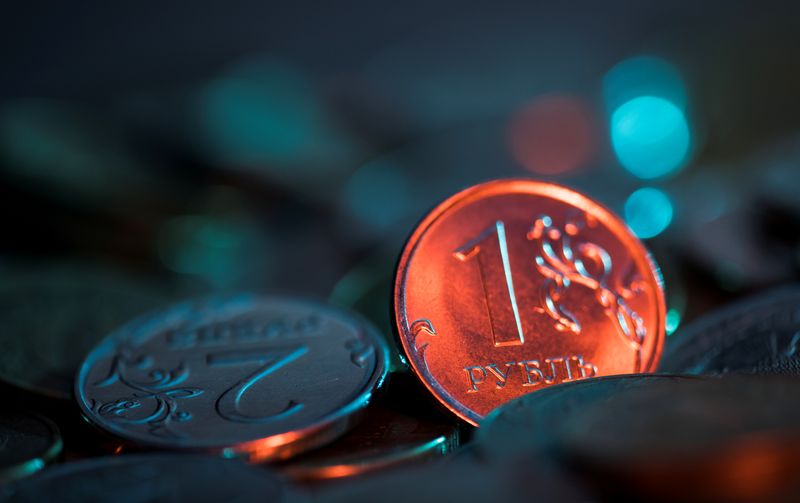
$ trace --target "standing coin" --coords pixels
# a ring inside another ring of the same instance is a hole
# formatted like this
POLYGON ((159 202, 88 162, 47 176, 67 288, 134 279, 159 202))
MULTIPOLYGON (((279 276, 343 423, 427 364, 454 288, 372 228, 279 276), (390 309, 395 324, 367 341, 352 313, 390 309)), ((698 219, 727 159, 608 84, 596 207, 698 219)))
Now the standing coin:
POLYGON ((683 373, 722 373, 735 372, 768 373, 800 375, 800 286, 794 285, 776 289, 732 304, 705 316, 679 330, 668 342, 662 362, 662 370, 683 373))
POLYGON ((37 471, 53 460, 60 454, 62 447, 62 441, 57 427, 49 420, 39 415, 23 412, 6 411, 0 414, 0 482, 6 481, 25 476, 37 471))
POLYGON ((586 405, 580 413, 564 418, 563 426, 556 433, 558 447, 564 457, 603 487, 643 501, 797 501, 800 491, 797 475, 800 464, 800 403, 791 398, 800 395, 800 380, 775 376, 727 376, 720 378, 690 379, 656 382, 641 387, 621 390, 604 400, 586 405))
POLYGON ((0 318, 3 328, 0 332, 0 379, 20 388, 53 398, 71 400, 76 371, 86 354, 110 331, 131 318, 158 306, 165 297, 156 290, 137 282, 126 276, 94 267, 71 264, 48 265, 40 269, 6 274, 0 287, 0 318))
POLYGON ((127 503, 215 501, 262 502, 296 501, 295 492, 278 476, 263 468, 249 466, 241 461, 202 456, 166 454, 103 457, 58 465, 32 477, 0 488, 0 503, 55 501, 64 502, 127 503))
POLYGON ((529 180, 501 180, 478 185, 454 195, 434 209, 414 231, 401 255, 395 282, 394 297, 395 320, 405 354, 415 372, 434 395, 458 416, 475 425, 491 410, 519 396, 552 384, 601 375, 654 371, 663 346, 665 307, 660 273, 645 248, 618 217, 594 201, 568 188, 529 180))
POLYGON ((147 446, 245 455, 252 460, 284 458, 327 442, 345 433, 353 424, 387 376, 387 348, 379 335, 363 320, 328 307, 309 302, 280 298, 259 298, 243 295, 180 304, 170 309, 136 319, 114 332, 87 356, 76 379, 76 396, 83 413, 96 425, 128 441, 147 446))

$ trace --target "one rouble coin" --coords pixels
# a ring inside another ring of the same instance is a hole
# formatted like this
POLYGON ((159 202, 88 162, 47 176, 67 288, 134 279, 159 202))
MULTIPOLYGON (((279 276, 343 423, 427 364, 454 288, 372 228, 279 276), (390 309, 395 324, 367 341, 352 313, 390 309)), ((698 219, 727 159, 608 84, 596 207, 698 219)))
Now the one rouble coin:
POLYGON ((240 454, 253 461, 286 458, 339 437, 352 427, 387 376, 387 351, 385 342, 364 319, 320 304, 293 299, 238 295, 180 304, 172 308, 138 318, 112 333, 87 356, 76 379, 76 396, 83 413, 93 424, 135 445, 182 450, 214 452, 230 456, 240 454))
POLYGON ((428 214, 411 235, 400 257, 394 285, 394 315, 400 341, 410 366, 435 397, 454 413, 475 426, 493 409, 517 397, 554 384, 605 375, 653 371, 657 366, 664 340, 665 303, 660 272, 645 247, 611 211, 578 192, 555 184, 516 179, 494 181, 471 187, 447 199, 428 214))

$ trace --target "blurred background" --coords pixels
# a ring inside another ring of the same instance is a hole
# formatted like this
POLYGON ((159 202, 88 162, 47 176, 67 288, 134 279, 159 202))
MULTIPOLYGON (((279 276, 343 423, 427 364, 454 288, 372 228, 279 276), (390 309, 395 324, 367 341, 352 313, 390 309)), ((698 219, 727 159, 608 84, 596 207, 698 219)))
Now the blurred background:
POLYGON ((799 279, 800 260, 800 7, 792 3, 709 1, 638 2, 422 2, 398 2, 136 2, 28 2, 5 6, 0 26, 3 53, 0 86, 0 204, 3 228, 0 293, 11 299, 30 281, 101 282, 151 298, 174 298, 241 289, 311 296, 360 310, 388 331, 390 285, 396 257, 417 220, 441 199, 472 184, 499 177, 534 177, 573 186, 613 208, 648 245, 664 273, 668 297, 667 333, 715 305, 764 286, 799 279))

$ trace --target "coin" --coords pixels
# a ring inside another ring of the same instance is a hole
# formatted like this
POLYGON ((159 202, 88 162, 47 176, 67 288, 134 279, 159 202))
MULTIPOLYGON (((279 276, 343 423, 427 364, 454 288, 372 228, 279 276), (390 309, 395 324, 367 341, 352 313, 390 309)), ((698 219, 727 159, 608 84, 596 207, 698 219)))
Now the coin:
POLYGON ((402 346, 412 368, 431 392, 454 413, 475 426, 493 409, 521 395, 557 383, 602 375, 654 371, 663 346, 665 308, 660 273, 645 248, 609 210, 573 190, 547 183, 519 179, 493 181, 464 190, 441 203, 416 228, 400 256, 394 290, 394 314, 402 346))
POLYGON ((62 441, 57 427, 49 420, 42 416, 31 413, 8 410, 0 414, 0 482, 7 481, 34 473, 56 458, 60 454, 62 447, 62 441))
POLYGON ((774 289, 734 303, 706 315, 678 330, 667 343, 661 369, 666 371, 697 374, 739 372, 800 374, 797 369, 800 362, 800 286, 792 285, 774 289))
POLYGON ((603 401, 623 391, 642 388, 646 389, 655 383, 679 381, 695 378, 667 375, 640 374, 636 375, 609 376, 560 384, 521 397, 498 408, 485 419, 478 431, 477 440, 477 449, 488 458, 511 462, 537 453, 546 454, 552 452, 554 440, 567 419, 574 415, 583 415, 585 410, 590 404, 603 401))
POLYGON ((457 448, 459 440, 459 429, 453 418, 445 416, 431 405, 425 402, 424 390, 417 382, 409 382, 409 377, 394 375, 384 395, 366 410, 364 420, 351 431, 333 443, 310 452, 290 461, 288 465, 282 467, 282 471, 297 480, 316 481, 352 477, 409 464, 438 458, 457 448))
POLYGON ((361 318, 316 303, 286 298, 260 298, 244 294, 185 303, 136 319, 111 334, 89 354, 80 369, 76 382, 76 397, 84 415, 97 426, 135 444, 152 447, 216 452, 226 455, 242 455, 254 460, 285 458, 336 438, 351 427, 387 376, 387 349, 379 334, 361 318))
POLYGON ((100 268, 69 263, 53 263, 38 268, 8 269, 0 289, 0 319, 4 327, 0 334, 0 379, 17 387, 52 398, 71 400, 76 371, 87 352, 111 330, 132 317, 157 307, 165 297, 158 290, 118 273, 100 268))
POLYGON ((332 503, 373 502, 379 500, 384 503, 400 502, 437 503, 448 501, 512 501, 520 499, 542 501, 575 502, 591 501, 576 481, 547 465, 543 465, 532 459, 515 466, 501 467, 483 462, 473 456, 457 454, 435 462, 375 475, 371 477, 347 480, 338 485, 327 487, 314 494, 314 501, 321 503, 332 503))
POLYGON ((652 381, 643 386, 621 389, 612 395, 581 408, 580 413, 564 417, 564 425, 555 432, 559 449, 573 465, 589 474, 599 485, 637 496, 637 500, 698 501, 769 501, 782 500, 787 494, 800 495, 797 472, 800 467, 800 403, 790 398, 800 394, 800 380, 771 376, 727 376, 715 378, 652 381))
POLYGON ((136 503, 170 501, 268 501, 273 502, 294 501, 296 492, 280 477, 263 468, 250 467, 241 461, 202 456, 171 454, 151 454, 104 457, 62 464, 48 469, 32 477, 0 487, 0 502, 38 502, 43 501, 136 503))

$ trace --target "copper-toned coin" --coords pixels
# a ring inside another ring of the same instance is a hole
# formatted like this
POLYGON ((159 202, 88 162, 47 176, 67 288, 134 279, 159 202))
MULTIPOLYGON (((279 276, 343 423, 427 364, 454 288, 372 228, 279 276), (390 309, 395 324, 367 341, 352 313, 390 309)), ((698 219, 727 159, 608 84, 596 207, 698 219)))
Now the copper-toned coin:
POLYGON ((618 217, 596 202, 566 187, 528 180, 500 180, 478 185, 452 196, 433 210, 414 231, 400 257, 394 291, 395 319, 403 348, 411 366, 431 392, 456 415, 475 425, 491 410, 521 395, 557 383, 602 375, 653 371, 658 363, 664 339, 665 305, 660 272, 645 248, 618 217))

